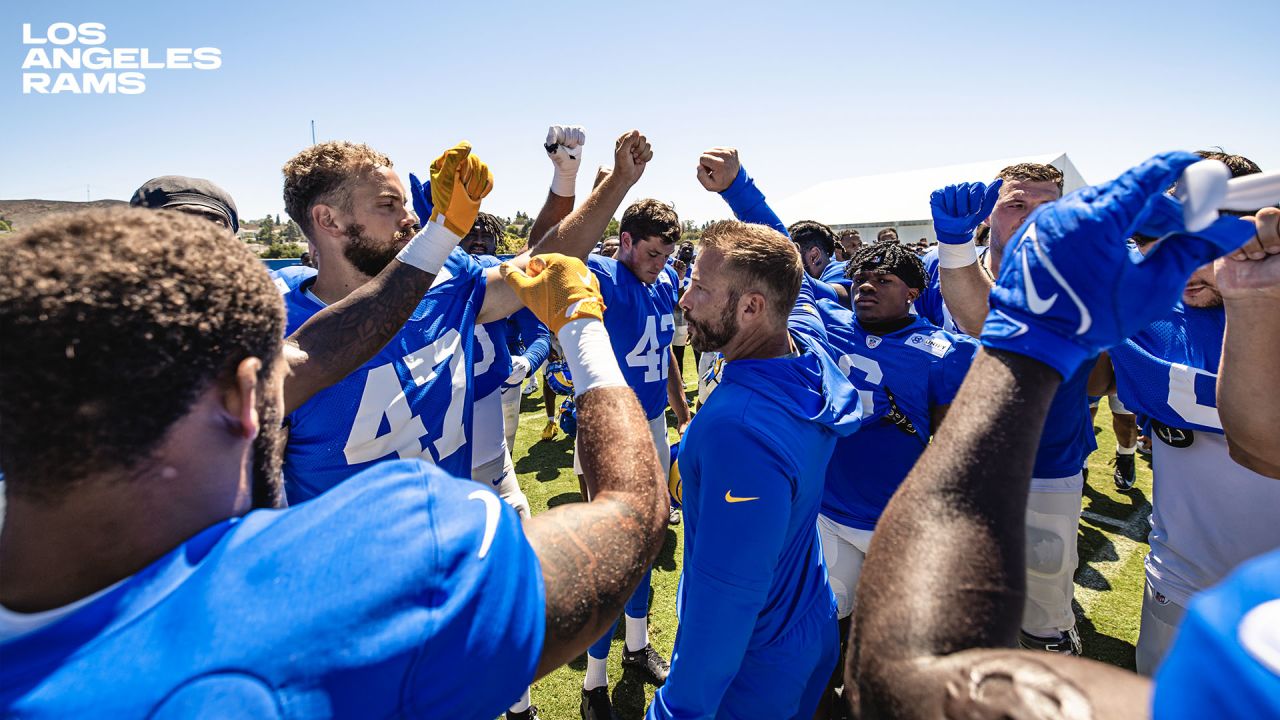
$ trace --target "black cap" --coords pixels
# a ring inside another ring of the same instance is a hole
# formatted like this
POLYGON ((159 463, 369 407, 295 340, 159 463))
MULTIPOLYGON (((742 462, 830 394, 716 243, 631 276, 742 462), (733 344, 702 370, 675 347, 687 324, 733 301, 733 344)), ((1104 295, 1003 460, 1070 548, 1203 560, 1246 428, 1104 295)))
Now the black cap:
POLYGON ((225 190, 208 180, 183 176, 161 176, 144 183, 134 194, 130 202, 131 206, 158 209, 164 208, 180 210, 184 207, 193 207, 203 211, 211 212, 226 219, 233 233, 238 231, 238 214, 234 201, 225 190))

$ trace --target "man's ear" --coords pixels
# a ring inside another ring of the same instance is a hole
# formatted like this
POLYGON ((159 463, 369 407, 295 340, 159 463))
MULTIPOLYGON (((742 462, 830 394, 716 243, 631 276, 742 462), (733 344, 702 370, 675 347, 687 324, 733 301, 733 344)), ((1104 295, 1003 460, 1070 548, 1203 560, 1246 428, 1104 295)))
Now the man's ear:
POLYGON ((313 228, 318 232, 324 232, 333 235, 343 235, 344 229, 339 226, 337 215, 334 207, 322 204, 317 204, 312 207, 310 213, 313 228))
POLYGON ((633 244, 633 239, 629 232, 621 232, 619 236, 619 249, 626 248, 630 249, 633 244))
POLYGON ((259 383, 259 375, 262 368, 261 359, 254 357, 248 357, 239 362, 230 381, 223 386, 222 402, 230 423, 238 436, 248 440, 255 439, 260 429, 260 421, 257 408, 258 398, 263 390, 259 383))
POLYGON ((914 288, 908 288, 907 298, 909 302, 913 302, 921 296, 922 290, 914 288))
POLYGON ((742 294, 738 302, 738 312, 740 320, 745 323, 758 322, 766 311, 767 303, 763 294, 757 291, 749 291, 742 294))

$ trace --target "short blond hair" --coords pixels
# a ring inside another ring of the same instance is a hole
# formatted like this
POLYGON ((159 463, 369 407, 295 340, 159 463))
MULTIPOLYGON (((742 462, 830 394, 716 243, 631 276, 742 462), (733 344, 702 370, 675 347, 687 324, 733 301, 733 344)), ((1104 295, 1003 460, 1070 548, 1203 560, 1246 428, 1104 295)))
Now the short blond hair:
POLYGON ((735 275, 735 290, 749 292, 759 292, 766 297, 775 316, 785 322, 798 297, 804 273, 801 257, 795 244, 783 234, 766 226, 731 220, 714 222, 703 231, 700 243, 703 250, 712 249, 723 255, 725 267, 735 275))

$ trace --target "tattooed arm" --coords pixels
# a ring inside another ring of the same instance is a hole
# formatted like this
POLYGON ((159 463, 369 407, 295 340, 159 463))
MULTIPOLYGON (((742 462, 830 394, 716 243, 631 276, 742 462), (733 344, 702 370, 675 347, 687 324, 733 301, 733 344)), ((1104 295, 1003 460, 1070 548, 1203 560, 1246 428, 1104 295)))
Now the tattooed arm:
POLYGON ((285 340, 284 353, 289 369, 284 388, 286 414, 293 412, 315 393, 347 376, 376 354, 392 339, 417 306, 436 276, 411 265, 393 259, 382 272, 339 302, 326 308, 312 317, 285 340))
POLYGON ((601 387, 582 394, 577 400, 579 418, 578 445, 592 501, 558 507, 526 521, 525 534, 540 559, 546 590, 546 633, 542 657, 537 670, 538 678, 575 658, 610 627, 662 545, 667 518, 667 501, 658 461, 643 412, 632 390, 626 387, 601 387))

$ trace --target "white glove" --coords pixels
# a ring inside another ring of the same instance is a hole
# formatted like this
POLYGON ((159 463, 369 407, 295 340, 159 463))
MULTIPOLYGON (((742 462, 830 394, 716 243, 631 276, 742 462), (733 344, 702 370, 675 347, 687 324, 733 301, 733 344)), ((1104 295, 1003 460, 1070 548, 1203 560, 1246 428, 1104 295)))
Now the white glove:
POLYGON ((582 147, 585 143, 585 130, 580 126, 567 126, 553 125, 548 128, 546 141, 544 147, 555 167, 555 171, 551 185, 551 192, 563 197, 573 197, 575 193, 576 178, 582 157, 582 147))
POLYGON ((507 379, 505 384, 509 386, 518 386, 527 376, 531 369, 531 365, 528 359, 521 355, 516 355, 512 357, 512 371, 507 379))

